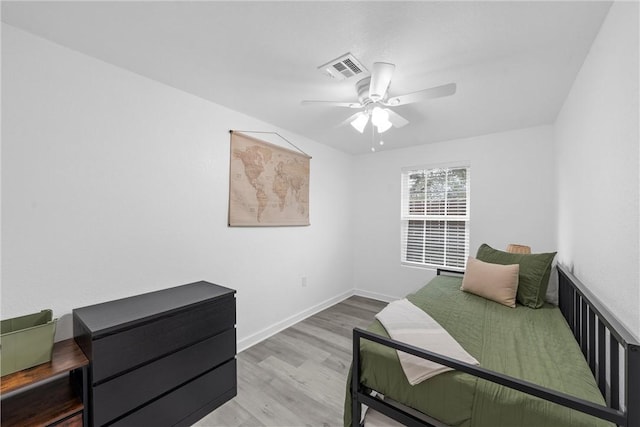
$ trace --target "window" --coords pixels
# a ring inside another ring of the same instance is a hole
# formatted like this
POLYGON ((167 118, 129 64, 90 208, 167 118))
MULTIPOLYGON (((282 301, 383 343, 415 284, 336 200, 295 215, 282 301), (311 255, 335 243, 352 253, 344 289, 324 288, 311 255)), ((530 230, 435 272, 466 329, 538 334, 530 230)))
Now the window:
POLYGON ((413 168, 402 171, 402 262, 411 265, 460 269, 465 268, 469 250, 469 167, 452 167, 450 168, 413 168))

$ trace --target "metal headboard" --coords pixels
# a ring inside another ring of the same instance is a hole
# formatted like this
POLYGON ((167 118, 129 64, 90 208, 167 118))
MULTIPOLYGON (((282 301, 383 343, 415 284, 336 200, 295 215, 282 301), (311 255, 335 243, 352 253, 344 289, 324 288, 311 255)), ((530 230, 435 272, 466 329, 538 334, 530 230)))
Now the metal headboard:
POLYGON ((601 392, 606 399, 608 406, 619 410, 621 401, 626 412, 627 426, 632 427, 640 426, 640 355, 640 343, 620 321, 564 266, 558 265, 559 289, 559 306, 583 353, 597 382, 601 392), (620 380, 621 372, 624 379, 622 390, 620 380), (622 353, 622 366, 619 365, 621 349, 622 353), (607 373, 610 380, 607 384, 607 373))

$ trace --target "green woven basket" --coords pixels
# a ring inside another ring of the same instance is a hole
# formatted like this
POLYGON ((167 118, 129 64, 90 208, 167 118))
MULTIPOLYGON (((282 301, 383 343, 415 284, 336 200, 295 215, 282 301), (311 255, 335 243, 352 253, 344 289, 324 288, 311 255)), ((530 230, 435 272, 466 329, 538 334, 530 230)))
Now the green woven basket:
POLYGON ((52 319, 52 310, 46 309, 38 313, 7 319, 1 321, 0 350, 0 368, 2 377, 17 371, 51 361, 57 319, 52 319))

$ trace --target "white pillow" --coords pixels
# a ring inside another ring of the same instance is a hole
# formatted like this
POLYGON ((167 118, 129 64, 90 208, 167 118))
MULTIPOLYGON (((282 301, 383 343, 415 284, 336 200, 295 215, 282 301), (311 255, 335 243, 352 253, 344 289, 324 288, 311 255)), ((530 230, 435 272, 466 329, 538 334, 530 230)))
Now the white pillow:
POLYGON ((518 284, 519 264, 507 265, 493 264, 484 262, 469 256, 462 283, 461 290, 486 298, 507 306, 514 308, 516 307, 516 296, 518 284))

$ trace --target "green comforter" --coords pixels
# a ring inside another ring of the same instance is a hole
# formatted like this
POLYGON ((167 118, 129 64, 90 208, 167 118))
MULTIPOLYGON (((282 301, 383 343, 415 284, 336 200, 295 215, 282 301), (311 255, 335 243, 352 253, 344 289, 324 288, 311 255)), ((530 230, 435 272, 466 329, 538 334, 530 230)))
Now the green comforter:
MULTIPOLYGON (((603 405, 604 401, 587 364, 559 309, 548 304, 536 310, 519 305, 513 309, 460 290, 461 278, 439 275, 423 288, 407 297, 409 301, 426 311, 448 331, 464 348, 480 362, 480 366, 603 405)), ((400 366, 396 350, 363 339, 361 343, 361 379, 364 384, 392 399, 414 408, 452 426, 479 427, 503 426, 514 427, 609 426, 610 424, 596 418, 457 371, 440 374, 415 386, 409 384, 400 366)), ((350 378, 347 384, 344 421, 346 426, 351 424, 351 398, 349 392, 350 378)), ((383 326, 376 320, 368 329, 380 335, 388 336, 383 326)))

